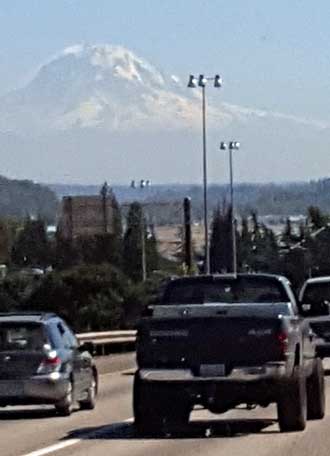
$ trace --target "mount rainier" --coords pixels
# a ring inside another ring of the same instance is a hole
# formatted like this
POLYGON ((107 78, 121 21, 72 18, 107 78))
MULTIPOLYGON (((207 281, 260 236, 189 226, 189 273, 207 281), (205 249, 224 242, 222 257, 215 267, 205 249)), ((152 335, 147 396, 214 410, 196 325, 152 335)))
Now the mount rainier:
MULTIPOLYGON (((200 180, 201 156, 201 90, 190 90, 178 76, 166 74, 128 49, 112 45, 74 45, 61 51, 40 67, 31 81, 24 87, 8 93, 0 98, 0 165, 3 173, 10 177, 25 177, 44 181, 73 182, 98 182, 107 179, 111 182, 127 182, 132 178, 147 177, 159 182, 191 182, 200 180)), ((263 110, 246 108, 222 102, 222 89, 217 93, 209 92, 207 114, 210 172, 211 181, 226 180, 224 158, 217 149, 220 140, 234 138, 241 141, 239 178, 246 181, 283 180, 305 179, 301 165, 311 173, 309 177, 323 175, 326 156, 325 140, 329 140, 329 127, 326 123, 263 110), (312 158, 309 149, 319 143, 317 161, 312 158), (258 171, 260 160, 264 161, 263 170, 258 171)))

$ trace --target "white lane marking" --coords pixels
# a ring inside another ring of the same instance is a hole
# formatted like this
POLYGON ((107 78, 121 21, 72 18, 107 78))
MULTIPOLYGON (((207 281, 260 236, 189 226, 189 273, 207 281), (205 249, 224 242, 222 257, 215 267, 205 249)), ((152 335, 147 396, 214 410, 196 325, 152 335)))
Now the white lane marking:
MULTIPOLYGON (((57 444, 52 445, 39 450, 34 451, 30 453, 21 456, 42 456, 56 452, 68 447, 75 445, 88 438, 95 436, 95 437, 100 436, 109 429, 113 429, 114 425, 110 425, 105 427, 100 427, 99 431, 97 430, 84 434, 83 433, 81 438, 71 439, 66 440, 57 444)), ((129 423, 134 421, 133 417, 123 420, 124 423, 129 423)))
POLYGON ((57 444, 38 450, 32 452, 25 455, 23 456, 42 456, 50 453, 55 452, 78 443, 82 440, 80 439, 71 439, 64 442, 61 442, 57 444))

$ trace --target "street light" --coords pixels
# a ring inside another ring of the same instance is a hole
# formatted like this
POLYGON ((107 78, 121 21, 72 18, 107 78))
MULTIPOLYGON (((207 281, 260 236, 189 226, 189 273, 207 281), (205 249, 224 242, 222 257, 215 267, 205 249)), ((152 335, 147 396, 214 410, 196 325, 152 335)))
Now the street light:
POLYGON ((235 222, 234 211, 234 200, 233 177, 233 172, 232 151, 240 149, 240 142, 232 141, 227 144, 226 142, 220 142, 220 150, 229 150, 229 161, 230 183, 230 193, 231 215, 231 219, 232 241, 232 272, 237 275, 237 257, 236 234, 235 222))
POLYGON ((210 273, 210 259, 209 250, 208 227, 208 219, 207 196, 207 161, 206 138, 206 104, 205 89, 208 81, 213 81, 215 88, 222 88, 222 78, 218 74, 213 77, 205 77, 204 75, 200 74, 197 80, 194 75, 190 75, 188 83, 188 87, 191 88, 202 87, 202 124, 203 146, 203 177, 204 211, 204 231, 205 253, 205 273, 208 274, 210 273))

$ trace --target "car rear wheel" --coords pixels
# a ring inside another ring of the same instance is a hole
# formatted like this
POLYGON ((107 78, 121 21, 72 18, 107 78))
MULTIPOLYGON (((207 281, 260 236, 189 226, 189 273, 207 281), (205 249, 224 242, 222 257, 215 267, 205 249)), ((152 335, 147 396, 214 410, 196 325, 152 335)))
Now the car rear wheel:
POLYGON ((278 417, 279 425, 281 432, 291 432, 304 430, 306 426, 307 412, 307 396, 306 379, 304 374, 301 370, 299 366, 295 366, 292 380, 289 384, 286 391, 277 403, 278 417))
POLYGON ((90 410, 94 409, 96 405, 97 387, 97 379, 95 374, 93 374, 91 385, 88 390, 87 393, 87 398, 79 402, 80 408, 86 410, 90 410))
POLYGON ((325 389, 324 374, 322 362, 319 358, 316 358, 314 362, 313 372, 311 376, 307 379, 307 418, 311 420, 315 420, 324 418, 325 412, 325 389))
POLYGON ((56 411, 57 411, 60 416, 70 416, 73 410, 74 402, 74 391, 73 384, 70 380, 66 394, 66 396, 62 400, 55 404, 56 411))

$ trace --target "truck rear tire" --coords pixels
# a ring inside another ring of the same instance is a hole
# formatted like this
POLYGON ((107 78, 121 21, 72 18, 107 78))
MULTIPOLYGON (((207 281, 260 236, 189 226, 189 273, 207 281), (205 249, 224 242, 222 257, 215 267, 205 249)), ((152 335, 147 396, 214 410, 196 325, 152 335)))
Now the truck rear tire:
POLYGON ((133 409, 135 424, 138 433, 144 435, 153 435, 161 432, 163 423, 163 417, 158 413, 159 409, 158 402, 153 386, 141 380, 138 373, 135 373, 133 389, 133 409))
POLYGON ((180 392, 174 391, 165 385, 152 384, 141 380, 137 372, 134 379, 133 396, 133 408, 136 428, 139 434, 146 435, 156 435, 161 433, 165 427, 178 427, 188 423, 191 409, 188 401, 185 401, 180 392))
POLYGON ((307 395, 306 378, 299 366, 295 366, 292 378, 289 384, 286 391, 280 399, 277 404, 278 418, 280 430, 282 432, 287 432, 302 431, 306 428, 307 412, 307 395))
POLYGON ((308 378, 307 383, 307 419, 311 420, 315 420, 324 418, 325 412, 325 387, 324 374, 322 362, 320 358, 316 358, 314 362, 313 371, 312 375, 308 378))

